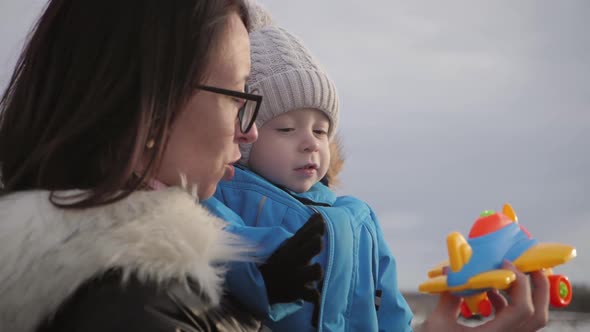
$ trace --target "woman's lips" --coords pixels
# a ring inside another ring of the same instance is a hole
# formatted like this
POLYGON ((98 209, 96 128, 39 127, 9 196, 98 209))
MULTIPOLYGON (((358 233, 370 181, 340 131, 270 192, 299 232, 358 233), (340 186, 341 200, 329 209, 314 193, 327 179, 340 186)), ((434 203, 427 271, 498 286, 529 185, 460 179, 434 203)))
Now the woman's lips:
POLYGON ((225 168, 223 178, 222 176, 222 180, 226 181, 230 180, 234 177, 235 173, 235 169, 233 165, 237 163, 241 159, 241 155, 238 155, 238 157, 234 159, 234 161, 228 163, 225 168))
POLYGON ((227 181, 231 180, 234 176, 235 174, 235 170, 233 165, 232 164, 228 164, 225 169, 224 176, 223 174, 222 180, 227 181))

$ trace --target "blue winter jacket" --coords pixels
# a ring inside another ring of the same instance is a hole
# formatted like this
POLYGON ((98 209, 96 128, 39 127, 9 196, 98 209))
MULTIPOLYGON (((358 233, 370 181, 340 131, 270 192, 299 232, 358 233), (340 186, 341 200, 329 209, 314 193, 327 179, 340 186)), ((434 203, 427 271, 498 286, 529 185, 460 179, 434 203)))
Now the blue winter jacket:
MULTIPOLYGON (((236 167, 234 179, 220 183, 214 197, 203 202, 213 213, 230 222, 229 230, 256 243, 257 255, 262 263, 284 240, 290 237, 316 212, 321 213, 326 222, 327 229, 323 252, 314 259, 324 267, 319 325, 317 331, 393 331, 399 332, 412 331, 410 326, 412 313, 397 286, 396 262, 386 243, 374 212, 366 203, 349 196, 338 197, 327 187, 320 183, 316 184, 307 193, 299 194, 281 189, 249 170, 236 167)), ((228 287, 234 296, 256 314, 265 319, 265 325, 275 331, 316 331, 311 324, 313 305, 305 302, 269 305, 262 277, 255 263, 236 263, 230 269, 226 278, 228 287)))

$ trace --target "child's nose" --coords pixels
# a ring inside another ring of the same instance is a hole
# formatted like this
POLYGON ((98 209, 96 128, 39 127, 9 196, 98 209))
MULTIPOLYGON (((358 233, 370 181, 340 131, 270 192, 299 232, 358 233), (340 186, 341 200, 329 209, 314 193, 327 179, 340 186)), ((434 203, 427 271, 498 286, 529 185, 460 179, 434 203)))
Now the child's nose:
POLYGON ((312 135, 306 137, 305 138, 302 144, 302 147, 305 152, 315 152, 319 150, 319 143, 317 139, 312 135))
POLYGON ((315 152, 319 150, 319 144, 316 143, 308 145, 305 149, 305 151, 310 152, 315 152))

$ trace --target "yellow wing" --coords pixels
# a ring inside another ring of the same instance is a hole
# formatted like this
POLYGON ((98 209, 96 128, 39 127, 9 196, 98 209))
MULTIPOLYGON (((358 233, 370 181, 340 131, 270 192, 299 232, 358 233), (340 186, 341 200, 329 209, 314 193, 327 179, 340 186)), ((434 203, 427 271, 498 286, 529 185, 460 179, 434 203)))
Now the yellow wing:
POLYGON ((433 294, 444 292, 450 289, 448 288, 447 283, 447 277, 443 275, 442 275, 430 279, 423 283, 419 285, 419 290, 420 292, 429 293, 435 293, 433 294))
POLYGON ((508 270, 499 269, 485 272, 477 275, 469 279, 465 284, 453 287, 449 287, 447 284, 447 276, 443 275, 432 278, 419 285, 419 291, 421 292, 435 294, 447 291, 456 292, 471 289, 493 288, 500 289, 505 289, 509 287, 511 283, 515 280, 515 276, 513 272, 508 270))
POLYGON ((430 278, 434 278, 443 275, 443 271, 444 267, 448 267, 449 265, 449 261, 447 260, 440 263, 428 271, 428 277, 430 278))
POLYGON ((523 272, 528 272, 540 270, 547 268, 551 268, 567 262, 576 256, 576 249, 572 246, 556 243, 538 243, 527 250, 513 262, 517 269, 523 272))
POLYGON ((481 273, 469 279, 466 284, 467 288, 471 289, 492 288, 502 290, 508 288, 513 281, 514 281, 516 277, 513 271, 502 269, 498 269, 481 273))

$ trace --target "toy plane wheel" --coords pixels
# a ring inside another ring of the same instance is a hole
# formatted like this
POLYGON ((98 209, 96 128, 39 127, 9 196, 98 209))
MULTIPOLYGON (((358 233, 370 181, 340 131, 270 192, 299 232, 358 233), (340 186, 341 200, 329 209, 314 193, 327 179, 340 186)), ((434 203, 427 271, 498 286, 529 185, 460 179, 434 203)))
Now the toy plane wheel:
POLYGON ((461 303, 461 314, 464 318, 468 319, 472 317, 472 315, 473 315, 466 302, 463 300, 461 303))
POLYGON ((480 314, 484 317, 489 317, 492 313, 492 305, 489 299, 485 299, 479 302, 478 306, 478 310, 480 314))
POLYGON ((569 305, 571 301, 572 297, 572 289, 571 284, 566 276, 560 275, 549 275, 550 291, 550 302, 552 306, 560 308, 569 305))

